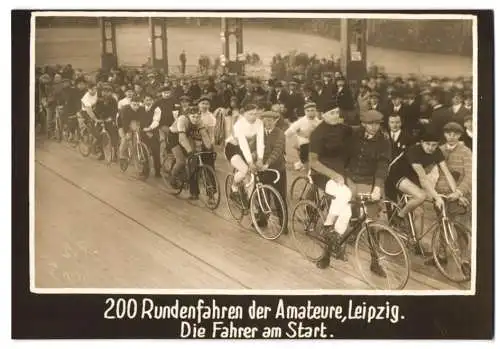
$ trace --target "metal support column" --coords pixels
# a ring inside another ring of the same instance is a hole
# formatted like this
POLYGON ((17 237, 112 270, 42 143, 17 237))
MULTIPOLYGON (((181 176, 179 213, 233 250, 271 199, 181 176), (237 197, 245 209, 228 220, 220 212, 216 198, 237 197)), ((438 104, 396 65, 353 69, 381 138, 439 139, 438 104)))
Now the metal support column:
POLYGON ((167 27, 167 20, 164 18, 149 17, 149 21, 150 41, 150 61, 151 65, 154 69, 163 70, 167 76, 169 71, 168 66, 168 50, 167 27))
POLYGON ((347 79, 350 83, 355 84, 365 77, 367 70, 367 52, 366 48, 367 34, 367 19, 341 19, 341 68, 347 79))
POLYGON ((245 61, 245 58, 243 54, 243 44, 242 23, 242 19, 236 18, 221 18, 221 32, 220 34, 222 46, 222 50, 221 61, 224 65, 224 71, 234 73, 243 74, 245 61), (230 61, 230 45, 229 40, 232 35, 236 37, 236 61, 230 61))
POLYGON ((116 40, 116 32, 115 25, 112 18, 104 17, 100 17, 99 22, 101 37, 101 67, 104 71, 108 71, 112 68, 116 68, 118 66, 118 62, 116 40))

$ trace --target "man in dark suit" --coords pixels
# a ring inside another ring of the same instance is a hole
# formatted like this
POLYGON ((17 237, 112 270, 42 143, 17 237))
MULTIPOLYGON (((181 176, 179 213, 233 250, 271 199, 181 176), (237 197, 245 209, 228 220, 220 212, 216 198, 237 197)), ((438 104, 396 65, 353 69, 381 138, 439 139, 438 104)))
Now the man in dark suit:
POLYGON ((408 148, 407 147, 413 144, 413 137, 405 131, 402 127, 402 119, 400 115, 396 114, 393 114, 388 117, 388 124, 389 136, 391 144, 392 154, 391 160, 395 158, 408 148))
POLYGON ((448 108, 447 108, 442 104, 443 96, 442 91, 438 89, 432 90, 430 95, 429 104, 431 107, 431 114, 430 123, 438 134, 443 134, 443 129, 444 125, 451 121, 451 115, 448 108))
POLYGON ((419 96, 415 90, 409 90, 406 95, 406 99, 405 103, 406 107, 405 114, 406 114, 402 128, 406 131, 406 132, 414 137, 419 133, 420 104, 420 100, 419 96))
POLYGON ((299 115, 303 115, 304 113, 303 109, 304 103, 304 99, 301 93, 297 91, 297 82, 291 81, 289 84, 289 90, 286 95, 286 99, 284 102, 286 109, 286 118, 291 122, 295 121, 299 115))
POLYGON ((314 83, 314 89, 312 99, 317 105, 317 110, 322 113, 330 110, 334 108, 333 96, 325 89, 322 81, 319 80, 314 83))
POLYGON ((402 123, 405 126, 407 117, 407 106, 403 102, 401 91, 395 89, 391 94, 391 98, 389 102, 388 107, 387 114, 384 119, 384 123, 387 129, 389 129, 388 120, 389 115, 400 115, 402 123))
POLYGON ((357 119, 357 114, 355 111, 355 106, 353 94, 347 85, 344 77, 340 76, 336 81, 336 85, 337 93, 335 99, 336 107, 340 108, 341 116, 345 119, 346 124, 351 125, 359 125, 359 119, 357 119))
MULTIPOLYGON (((280 114, 272 111, 264 111, 261 117, 264 124, 264 145, 265 147, 263 161, 264 165, 262 169, 266 169, 268 168, 277 170, 280 174, 280 178, 278 182, 274 184, 275 174, 269 174, 269 178, 264 178, 265 183, 271 184, 280 194, 283 200, 285 212, 284 218, 280 212, 277 214, 281 224, 281 222, 285 221, 285 225, 287 224, 288 210, 286 202, 287 187, 286 164, 285 156, 286 148, 286 138, 283 130, 275 126, 280 118, 280 114)), ((286 225, 284 234, 288 232, 286 225)))
POLYGON ((458 124, 463 125, 465 116, 471 113, 465 107, 463 102, 464 100, 464 96, 462 92, 460 91, 456 91, 453 96, 452 103, 451 107, 449 107, 450 117, 451 121, 457 122, 458 124))
POLYGON ((388 113, 387 111, 381 103, 380 100, 380 95, 378 92, 374 91, 370 93, 369 103, 370 101, 370 110, 375 110, 379 112, 385 117, 388 113))

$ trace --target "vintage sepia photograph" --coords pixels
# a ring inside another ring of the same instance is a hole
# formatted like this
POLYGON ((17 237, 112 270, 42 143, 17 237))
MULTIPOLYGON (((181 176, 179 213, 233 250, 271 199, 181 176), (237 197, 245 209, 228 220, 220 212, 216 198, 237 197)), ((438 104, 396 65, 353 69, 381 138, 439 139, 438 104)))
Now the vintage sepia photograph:
POLYGON ((477 219, 477 104, 477 19, 474 15, 353 13, 108 12, 33 12, 31 21, 30 286, 33 293, 259 294, 357 294, 474 295, 476 291, 477 219))

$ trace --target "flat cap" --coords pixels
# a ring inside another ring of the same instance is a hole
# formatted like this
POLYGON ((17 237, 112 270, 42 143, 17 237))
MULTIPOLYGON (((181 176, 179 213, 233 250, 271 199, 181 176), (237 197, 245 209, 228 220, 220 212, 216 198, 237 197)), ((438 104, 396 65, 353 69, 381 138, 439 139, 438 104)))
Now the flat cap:
POLYGON ((304 110, 311 108, 315 108, 317 107, 316 103, 312 102, 307 102, 304 106, 304 110))
POLYGON ((450 132, 463 133, 464 131, 464 129, 459 123, 455 122, 449 122, 443 127, 443 131, 446 132, 450 132))
POLYGON ((261 118, 263 119, 265 118, 276 119, 280 118, 280 114, 276 112, 269 110, 270 111, 265 111, 261 113, 261 118))
POLYGON ((205 101, 211 102, 212 98, 208 95, 203 95, 197 100, 197 104, 198 103, 205 101))
POLYGON ((383 119, 383 114, 375 110, 368 110, 361 114, 361 115, 360 119, 362 123, 382 123, 383 119))

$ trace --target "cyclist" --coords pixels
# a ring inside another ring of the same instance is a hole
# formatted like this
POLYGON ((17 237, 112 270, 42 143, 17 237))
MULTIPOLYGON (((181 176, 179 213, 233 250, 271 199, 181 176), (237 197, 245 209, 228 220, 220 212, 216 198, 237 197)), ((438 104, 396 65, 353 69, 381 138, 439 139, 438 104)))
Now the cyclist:
POLYGON ((119 112, 118 122, 117 122, 120 139, 119 153, 120 163, 120 168, 126 168, 129 160, 127 152, 128 147, 128 143, 130 140, 132 135, 131 124, 134 123, 138 127, 144 119, 144 109, 140 107, 141 99, 137 96, 133 96, 131 99, 130 104, 123 107, 119 112))
POLYGON ((310 139, 310 159, 311 177, 314 183, 320 188, 324 190, 326 194, 333 196, 323 228, 321 235, 325 238, 328 252, 324 256, 316 265, 320 268, 325 268, 329 265, 330 259, 330 246, 335 243, 340 235, 344 234, 347 229, 351 215, 349 203, 352 194, 349 188, 345 185, 344 176, 344 169, 346 161, 347 149, 347 144, 352 132, 351 128, 343 123, 339 109, 336 108, 322 114, 323 121, 315 129, 311 134, 310 139))
MULTIPOLYGON (((90 121, 96 122, 99 120, 94 112, 94 110, 98 100, 97 87, 94 83, 90 82, 87 85, 87 91, 81 99, 81 111, 79 116, 79 120, 81 127, 84 123, 88 123, 90 121)), ((95 124, 90 123, 90 128, 91 132, 95 135, 95 124)), ((94 143, 97 139, 96 137, 94 143)))
MULTIPOLYGON (((175 157, 175 164, 172 170, 172 178, 170 183, 173 188, 178 188, 178 177, 184 168, 185 170, 186 160, 190 158, 195 151, 213 151, 213 144, 210 140, 206 125, 203 123, 202 116, 199 110, 198 106, 191 106, 187 111, 186 115, 182 115, 178 117, 170 128, 170 134, 169 138, 170 146, 175 157)), ((192 178, 190 185, 190 200, 198 200, 199 190, 196 178, 192 178)), ((204 163, 208 158, 204 157, 204 163)))
POLYGON ((120 110, 125 106, 130 104, 133 96, 134 96, 134 91, 132 87, 131 86, 127 86, 125 90, 125 97, 118 102, 118 109, 120 110))
POLYGON ((414 145, 410 147, 398 157, 392 161, 389 167, 389 172, 386 183, 389 189, 395 189, 404 194, 406 194, 410 196, 408 203, 395 215, 394 222, 395 226, 404 226, 404 217, 422 204, 428 197, 433 199, 437 209, 441 209, 443 205, 443 200, 435 190, 435 186, 439 173, 440 168, 452 193, 456 193, 457 187, 456 182, 449 170, 442 151, 438 147, 441 136, 432 126, 427 126, 422 134, 420 143, 414 145))
MULTIPOLYGON (((111 85, 105 83, 101 90, 101 96, 96 103, 95 112, 96 115, 99 120, 105 120, 109 118, 114 118, 118 111, 117 102, 113 96, 113 90, 111 85)), ((105 125, 106 130, 110 135, 112 144, 116 146, 118 145, 118 132, 116 126, 114 122, 106 122, 105 125)), ((95 127, 92 131, 95 138, 100 142, 100 134, 99 136, 100 127, 95 127)), ((103 159, 104 158, 104 154, 101 154, 100 158, 103 159)))
POLYGON ((161 178, 160 167, 161 167, 160 154, 159 123, 160 125, 162 114, 160 108, 154 105, 154 100, 152 94, 146 93, 143 101, 144 107, 144 118, 141 123, 142 130, 145 134, 142 138, 145 143, 151 151, 153 159, 153 163, 155 171, 155 177, 161 178))
POLYGON ((217 120, 214 116, 210 111, 211 96, 207 95, 204 95, 199 98, 197 102, 203 125, 206 127, 211 143, 214 144, 215 140, 215 128, 217 120))
POLYGON ((249 105, 246 107, 247 111, 240 116, 234 125, 232 134, 226 141, 224 152, 227 159, 236 171, 231 189, 230 198, 238 202, 239 198, 238 192, 240 186, 245 179, 245 185, 249 184, 248 172, 262 167, 264 154, 264 128, 262 120, 258 119, 255 105, 249 105))
POLYGON ((298 171, 308 166, 309 160, 309 137, 313 130, 317 127, 321 120, 317 118, 317 112, 316 105, 313 101, 304 105, 305 115, 290 125, 290 126, 285 132, 285 136, 296 135, 297 139, 299 156, 299 161, 294 164, 294 168, 298 171))
MULTIPOLYGON (((384 121, 384 116, 379 112, 374 110, 370 110, 363 113, 360 119, 361 123, 361 127, 354 129, 347 148, 348 152, 348 159, 345 170, 346 178, 346 183, 350 190, 353 196, 363 193, 370 193, 372 200, 379 201, 384 191, 384 182, 387 175, 387 170, 391 157, 391 144, 388 135, 381 131, 381 125, 384 121)), ((387 275, 379 263, 376 255, 371 252, 371 261, 370 270, 379 276, 384 277, 387 275)), ((373 218, 377 218, 379 211, 379 205, 377 203, 366 206, 368 210, 367 214, 373 218)), ((354 210, 353 215, 356 217, 359 212, 359 208, 354 205, 354 210)), ((344 254, 345 244, 340 249, 339 253, 344 254)), ((351 208, 346 208, 346 210, 351 210, 351 208)))

